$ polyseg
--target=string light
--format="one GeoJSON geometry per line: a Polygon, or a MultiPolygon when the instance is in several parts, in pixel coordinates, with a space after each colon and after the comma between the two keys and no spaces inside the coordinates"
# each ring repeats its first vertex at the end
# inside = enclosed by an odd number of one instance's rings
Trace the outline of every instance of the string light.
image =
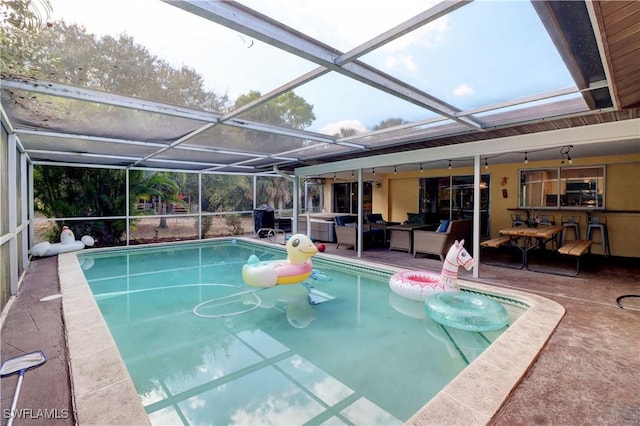
{"type": "Polygon", "coordinates": [[[527,153],[525,150],[524,157],[524,163],[527,164],[528,164],[528,160],[527,153]]]}
{"type": "Polygon", "coordinates": [[[398,167],[394,166],[394,174],[397,174],[397,168],[398,167]]]}
{"type": "Polygon", "coordinates": [[[489,165],[488,164],[488,159],[489,158],[485,157],[485,161],[484,165],[485,169],[488,169],[489,165]]]}
{"type": "Polygon", "coordinates": [[[376,174],[375,169],[376,168],[372,168],[372,174],[375,175],[376,174]]]}
{"type": "Polygon", "coordinates": [[[421,173],[425,170],[423,170],[423,166],[421,162],[420,165],[420,171],[421,173]]]}
{"type": "Polygon", "coordinates": [[[452,169],[451,160],[449,160],[448,163],[448,169],[450,170],[452,169]]]}

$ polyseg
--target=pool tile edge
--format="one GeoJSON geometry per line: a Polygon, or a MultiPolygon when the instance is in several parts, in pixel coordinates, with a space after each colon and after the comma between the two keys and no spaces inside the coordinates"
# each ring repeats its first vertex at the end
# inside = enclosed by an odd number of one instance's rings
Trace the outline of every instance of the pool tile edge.
{"type": "Polygon", "coordinates": [[[461,287],[515,298],[528,304],[529,308],[489,347],[431,400],[406,422],[412,425],[483,424],[488,424],[514,388],[518,385],[553,333],[565,313],[564,307],[556,302],[530,293],[462,280],[458,280],[461,287]],[[492,381],[499,381],[500,387],[494,387],[492,381]]]}
{"type": "MultiPolygon", "coordinates": [[[[450,383],[407,421],[406,424],[424,425],[465,424],[487,424],[500,408],[511,391],[515,388],[539,354],[565,313],[564,307],[550,299],[516,290],[459,279],[462,288],[515,299],[526,303],[529,308],[488,348],[450,383]],[[481,386],[493,377],[498,379],[500,386],[481,386]]],[[[98,313],[96,329],[103,328],[109,341],[105,351],[115,348],[118,367],[113,373],[126,369],[107,326],[91,293],[75,253],[59,254],[59,269],[65,324],[69,347],[71,379],[78,420],[87,420],[81,424],[112,424],[115,418],[127,424],[151,424],[129,376],[90,392],[79,393],[74,384],[74,375],[82,370],[90,372],[97,367],[90,364],[95,358],[90,354],[79,356],[82,352],[80,347],[69,341],[69,337],[83,329],[94,328],[92,324],[73,324],[80,318],[92,318],[98,313]],[[84,292],[90,296],[91,301],[86,300],[84,292]],[[126,421],[122,420],[123,415],[127,416],[126,421]]],[[[402,269],[373,263],[358,259],[350,259],[349,264],[371,269],[384,269],[390,271],[398,271],[402,269]]],[[[322,254],[326,258],[344,262],[344,258],[332,255],[322,254]]],[[[261,243],[252,239],[252,243],[261,243]]]]}
{"type": "Polygon", "coordinates": [[[78,424],[112,424],[115,420],[122,424],[150,425],[150,422],[114,341],[91,293],[75,253],[65,253],[58,256],[58,267],[63,306],[63,316],[65,327],[65,337],[67,341],[72,396],[78,424]],[[100,342],[93,352],[81,335],[91,335],[89,341],[100,342]],[[81,319],[83,324],[77,324],[81,319]]]}

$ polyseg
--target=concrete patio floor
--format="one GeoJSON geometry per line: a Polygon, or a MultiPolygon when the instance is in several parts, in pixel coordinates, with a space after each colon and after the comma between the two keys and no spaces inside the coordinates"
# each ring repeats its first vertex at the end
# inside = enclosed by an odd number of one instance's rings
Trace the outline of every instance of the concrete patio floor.
{"type": "MultiPolygon", "coordinates": [[[[585,263],[579,277],[571,278],[480,264],[480,282],[500,287],[514,288],[548,298],[565,306],[566,313],[536,361],[490,423],[494,425],[537,424],[590,425],[623,425],[640,424],[640,308],[640,298],[630,297],[621,300],[622,308],[615,301],[622,295],[640,295],[640,262],[636,259],[607,258],[592,255],[585,263]]],[[[46,424],[67,425],[75,424],[70,386],[67,350],[62,313],[61,299],[40,302],[43,297],[59,293],[57,258],[53,257],[32,261],[17,296],[11,304],[2,326],[1,359],[36,350],[43,350],[48,358],[46,364],[28,371],[25,376],[18,405],[26,418],[15,420],[16,425],[46,424]]],[[[443,264],[435,258],[415,257],[409,254],[381,248],[366,250],[362,259],[410,269],[440,270],[443,264]]],[[[10,406],[17,382],[17,374],[1,378],[1,408],[4,415],[10,406]]],[[[355,258],[354,250],[336,249],[334,244],[327,244],[327,253],[355,258]]],[[[470,273],[460,271],[461,278],[474,281],[470,273]]]]}

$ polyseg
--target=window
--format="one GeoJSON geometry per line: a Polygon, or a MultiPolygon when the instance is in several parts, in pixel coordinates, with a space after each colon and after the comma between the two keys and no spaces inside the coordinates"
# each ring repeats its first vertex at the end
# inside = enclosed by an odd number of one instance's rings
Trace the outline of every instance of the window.
{"type": "Polygon", "coordinates": [[[304,194],[304,202],[300,203],[305,207],[302,210],[303,213],[318,213],[323,212],[325,208],[324,203],[324,180],[305,180],[303,190],[300,194],[304,194]]]}
{"type": "Polygon", "coordinates": [[[542,169],[521,171],[520,176],[520,192],[519,197],[520,203],[520,207],[528,208],[537,207],[557,207],[558,201],[558,175],[559,169],[556,168],[552,169],[542,169]]]}
{"type": "MultiPolygon", "coordinates": [[[[333,183],[334,198],[333,196],[334,202],[333,211],[336,213],[345,213],[356,214],[358,211],[359,200],[358,202],[358,182],[348,182],[346,183],[333,183]]],[[[363,182],[363,195],[362,206],[364,215],[372,213],[372,182],[363,182]]]]}
{"type": "Polygon", "coordinates": [[[604,166],[597,166],[593,167],[574,167],[520,170],[519,193],[519,208],[540,208],[559,209],[566,208],[570,209],[581,208],[589,209],[604,208],[605,189],[604,174],[604,166]]]}
{"type": "MultiPolygon", "coordinates": [[[[444,219],[464,219],[473,217],[474,204],[473,175],[466,176],[452,176],[420,179],[420,188],[419,199],[420,213],[436,213],[444,219]]],[[[481,235],[488,235],[490,180],[490,174],[481,175],[480,189],[481,209],[481,235]]]]}

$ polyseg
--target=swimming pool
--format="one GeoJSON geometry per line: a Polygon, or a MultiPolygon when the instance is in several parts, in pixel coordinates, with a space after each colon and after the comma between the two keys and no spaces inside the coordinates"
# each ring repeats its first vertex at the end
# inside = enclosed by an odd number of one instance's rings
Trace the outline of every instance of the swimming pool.
{"type": "MultiPolygon", "coordinates": [[[[395,300],[387,285],[392,269],[380,273],[379,266],[363,264],[353,265],[329,256],[315,256],[314,265],[321,275],[310,281],[315,291],[334,298],[316,305],[295,303],[299,295],[273,292],[276,288],[236,297],[237,302],[214,304],[203,311],[219,318],[206,319],[195,316],[192,309],[199,303],[245,290],[239,272],[249,254],[257,254],[263,259],[283,256],[283,252],[269,246],[227,241],[172,246],[167,253],[164,247],[91,253],[93,266],[85,271],[93,292],[152,423],[245,423],[324,423],[385,424],[406,422],[439,392],[455,377],[494,340],[500,340],[499,333],[473,333],[444,329],[421,317],[422,307],[405,299],[395,300]],[[259,307],[240,315],[219,316],[256,306],[256,296],[260,299],[259,307]],[[169,265],[168,259],[181,259],[182,265],[169,265]],[[162,277],[165,285],[158,285],[158,277],[162,277]],[[221,258],[237,251],[233,258],[221,258]]],[[[522,313],[521,319],[530,314],[521,307],[532,303],[501,295],[514,319],[522,313]]],[[[86,268],[89,253],[83,253],[78,259],[86,268]]]]}

